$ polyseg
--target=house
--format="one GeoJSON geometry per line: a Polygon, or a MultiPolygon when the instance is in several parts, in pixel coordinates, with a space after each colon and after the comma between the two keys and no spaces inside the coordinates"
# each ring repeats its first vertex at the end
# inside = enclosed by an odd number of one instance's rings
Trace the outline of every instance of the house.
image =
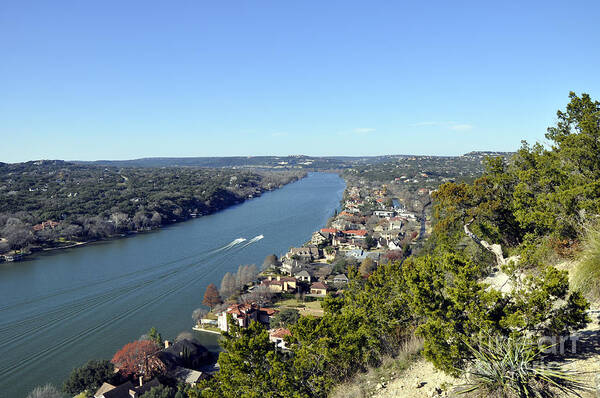
{"type": "Polygon", "coordinates": [[[271,317],[275,315],[279,311],[269,308],[261,308],[257,305],[253,303],[246,303],[242,304],[238,304],[230,306],[224,311],[217,314],[219,330],[228,331],[227,315],[231,315],[234,321],[242,328],[247,328],[252,321],[260,322],[266,324],[270,322],[271,317]]]}
{"type": "Polygon", "coordinates": [[[332,246],[342,249],[349,249],[347,250],[356,249],[361,249],[363,248],[364,240],[363,238],[340,238],[336,237],[332,242],[332,246]]]}
{"type": "Polygon", "coordinates": [[[127,382],[118,386],[115,386],[105,382],[94,394],[94,398],[138,398],[152,388],[160,386],[160,383],[156,378],[144,384],[140,377],[140,385],[136,386],[130,381],[127,382]]]}
{"type": "Polygon", "coordinates": [[[390,240],[396,240],[400,235],[400,231],[398,230],[390,230],[386,231],[380,232],[379,236],[389,241],[390,240]]]}
{"type": "Polygon", "coordinates": [[[372,229],[377,232],[381,232],[387,230],[388,230],[390,225],[388,221],[384,219],[377,223],[377,225],[372,229]]]}
{"type": "Polygon", "coordinates": [[[373,212],[373,216],[374,215],[378,217],[393,217],[395,212],[390,210],[377,210],[373,212]]]}
{"type": "Polygon", "coordinates": [[[268,288],[270,292],[277,293],[281,293],[285,291],[284,287],[285,283],[280,281],[274,280],[263,280],[260,285],[268,288]]]}
{"type": "Polygon", "coordinates": [[[402,219],[399,217],[393,217],[389,219],[389,225],[388,225],[390,230],[399,229],[401,229],[403,224],[402,219]]]}
{"type": "Polygon", "coordinates": [[[320,282],[316,282],[311,284],[310,289],[310,294],[318,296],[326,296],[327,291],[327,287],[324,283],[320,282]]]}
{"type": "Polygon", "coordinates": [[[367,230],[363,229],[359,229],[357,230],[347,230],[343,231],[343,234],[349,237],[358,238],[362,238],[366,237],[367,233],[367,230]]]}
{"type": "Polygon", "coordinates": [[[165,365],[168,370],[172,370],[178,367],[192,369],[197,369],[209,362],[211,358],[208,350],[202,345],[195,340],[187,339],[182,339],[172,344],[165,340],[165,348],[156,355],[165,365]]]}
{"type": "Polygon", "coordinates": [[[307,270],[303,270],[295,274],[296,279],[305,282],[311,282],[311,276],[307,270]]]}
{"type": "Polygon", "coordinates": [[[253,320],[258,322],[258,306],[251,304],[246,304],[239,304],[233,305],[229,307],[217,315],[218,321],[218,326],[220,330],[224,331],[228,331],[227,315],[231,315],[233,319],[240,327],[244,328],[248,327],[253,320]]]}
{"type": "Polygon", "coordinates": [[[46,229],[46,228],[53,229],[60,224],[57,222],[52,220],[48,220],[39,224],[34,225],[32,228],[34,231],[38,231],[46,229]]]}
{"type": "Polygon", "coordinates": [[[335,228],[321,228],[319,232],[324,235],[331,239],[332,236],[336,236],[339,232],[339,230],[335,228]]]}
{"type": "Polygon", "coordinates": [[[261,283],[262,286],[268,287],[271,291],[276,293],[281,292],[291,292],[297,289],[297,282],[296,278],[292,277],[288,277],[278,276],[274,277],[270,275],[267,280],[263,280],[261,283]]]}
{"type": "Polygon", "coordinates": [[[327,243],[329,240],[329,235],[326,235],[319,231],[313,233],[310,243],[317,246],[327,243]]]}
{"type": "Polygon", "coordinates": [[[350,250],[344,253],[348,257],[352,257],[360,261],[365,260],[363,259],[370,258],[374,260],[374,261],[378,261],[380,253],[374,252],[368,252],[364,250],[360,249],[353,249],[355,250],[350,250]]]}
{"type": "Polygon", "coordinates": [[[387,244],[388,249],[393,250],[402,250],[402,247],[399,241],[391,240],[392,241],[388,241],[388,246],[387,244]]]}
{"type": "Polygon", "coordinates": [[[279,311],[272,308],[259,308],[258,313],[258,321],[266,325],[269,325],[270,321],[273,316],[279,312],[279,311]]]}
{"type": "Polygon", "coordinates": [[[284,257],[282,261],[281,268],[281,272],[287,274],[291,275],[301,269],[301,266],[299,265],[297,260],[293,260],[286,257],[284,257]]]}
{"type": "Polygon", "coordinates": [[[331,223],[331,227],[338,230],[343,230],[347,228],[349,224],[348,221],[345,220],[341,218],[338,218],[331,223]]]}
{"type": "Polygon", "coordinates": [[[276,328],[278,329],[270,330],[269,333],[269,340],[275,344],[277,348],[286,349],[287,349],[284,338],[287,336],[291,336],[291,331],[290,333],[289,329],[283,328],[276,328]]]}
{"type": "Polygon", "coordinates": [[[167,373],[169,377],[176,380],[181,383],[185,383],[192,386],[196,385],[200,381],[209,377],[207,373],[197,370],[180,367],[177,367],[167,373]]]}
{"type": "Polygon", "coordinates": [[[285,256],[290,259],[296,257],[302,260],[310,262],[316,259],[320,258],[320,253],[318,247],[301,247],[297,248],[291,248],[289,252],[285,256]]]}
{"type": "Polygon", "coordinates": [[[347,276],[344,274],[339,274],[334,277],[333,282],[336,285],[343,285],[347,284],[349,280],[347,276]]]}

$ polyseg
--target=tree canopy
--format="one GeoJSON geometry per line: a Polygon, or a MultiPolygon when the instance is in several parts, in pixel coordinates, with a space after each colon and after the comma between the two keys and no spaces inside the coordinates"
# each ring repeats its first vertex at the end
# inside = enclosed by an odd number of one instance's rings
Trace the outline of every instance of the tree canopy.
{"type": "Polygon", "coordinates": [[[165,370],[165,365],[154,355],[159,351],[159,347],[154,341],[148,340],[139,340],[127,344],[113,356],[111,361],[119,370],[124,376],[128,377],[132,376],[136,377],[141,376],[148,378],[161,373],[165,370]]]}
{"type": "Polygon", "coordinates": [[[105,382],[110,382],[115,376],[113,363],[107,360],[91,360],[81,367],[73,369],[67,380],[63,383],[63,391],[71,395],[75,395],[86,390],[92,392],[96,390],[105,382]]]}

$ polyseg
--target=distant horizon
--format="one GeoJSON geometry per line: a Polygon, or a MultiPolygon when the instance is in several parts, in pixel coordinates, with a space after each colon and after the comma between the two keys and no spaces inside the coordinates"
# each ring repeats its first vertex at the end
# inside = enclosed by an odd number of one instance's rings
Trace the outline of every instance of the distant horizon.
{"type": "Polygon", "coordinates": [[[510,151],[490,150],[473,150],[458,154],[445,155],[431,154],[403,153],[393,153],[373,155],[317,155],[299,154],[277,155],[242,155],[212,156],[148,156],[116,159],[102,158],[90,160],[80,159],[71,159],[49,158],[31,159],[12,162],[7,162],[0,160],[0,163],[11,164],[15,164],[31,162],[45,161],[83,162],[85,163],[100,162],[123,162],[156,159],[173,159],[216,158],[246,158],[269,157],[281,158],[294,157],[325,158],[336,158],[340,157],[351,158],[375,158],[379,157],[412,156],[453,157],[460,157],[473,152],[490,153],[513,153],[517,150],[510,151]]]}

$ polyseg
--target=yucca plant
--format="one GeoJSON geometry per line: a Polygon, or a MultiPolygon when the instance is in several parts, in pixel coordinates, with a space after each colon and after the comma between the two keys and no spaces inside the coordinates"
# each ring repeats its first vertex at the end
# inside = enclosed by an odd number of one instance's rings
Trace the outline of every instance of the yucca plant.
{"type": "Polygon", "coordinates": [[[580,397],[579,392],[586,390],[585,384],[576,378],[576,373],[562,370],[559,364],[542,362],[542,353],[552,346],[540,346],[523,337],[506,337],[496,336],[487,339],[476,348],[466,342],[474,357],[474,361],[467,371],[469,383],[462,386],[460,393],[477,393],[488,396],[507,398],[542,398],[555,397],[557,393],[572,394],[580,397]]]}

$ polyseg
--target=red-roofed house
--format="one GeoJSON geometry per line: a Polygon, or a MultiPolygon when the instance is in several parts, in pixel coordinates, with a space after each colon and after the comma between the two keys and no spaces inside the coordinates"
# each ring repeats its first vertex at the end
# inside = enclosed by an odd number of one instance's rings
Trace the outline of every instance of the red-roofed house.
{"type": "Polygon", "coordinates": [[[310,293],[314,295],[322,296],[326,296],[327,291],[327,287],[324,283],[320,282],[316,282],[310,285],[310,293]]]}
{"type": "Polygon", "coordinates": [[[48,220],[44,222],[43,222],[40,224],[35,225],[32,227],[34,231],[38,231],[43,230],[47,228],[53,229],[60,224],[57,222],[52,220],[48,220]]]}
{"type": "Polygon", "coordinates": [[[322,234],[331,236],[332,235],[334,236],[338,234],[339,232],[339,230],[335,228],[322,228],[320,231],[322,234]]]}
{"type": "Polygon", "coordinates": [[[284,338],[287,336],[291,336],[291,331],[290,333],[289,329],[283,328],[278,328],[270,331],[269,332],[269,340],[275,344],[277,348],[287,349],[284,338]]]}
{"type": "Polygon", "coordinates": [[[365,230],[346,230],[342,232],[345,233],[343,234],[353,237],[357,237],[357,238],[361,237],[365,237],[367,235],[367,231],[365,230]]]}
{"type": "Polygon", "coordinates": [[[256,304],[243,303],[245,304],[237,304],[230,306],[224,311],[217,314],[218,321],[217,322],[219,329],[223,331],[228,331],[227,317],[228,313],[240,327],[245,328],[250,325],[251,321],[255,321],[268,324],[271,317],[279,311],[269,308],[261,308],[256,304]]]}

